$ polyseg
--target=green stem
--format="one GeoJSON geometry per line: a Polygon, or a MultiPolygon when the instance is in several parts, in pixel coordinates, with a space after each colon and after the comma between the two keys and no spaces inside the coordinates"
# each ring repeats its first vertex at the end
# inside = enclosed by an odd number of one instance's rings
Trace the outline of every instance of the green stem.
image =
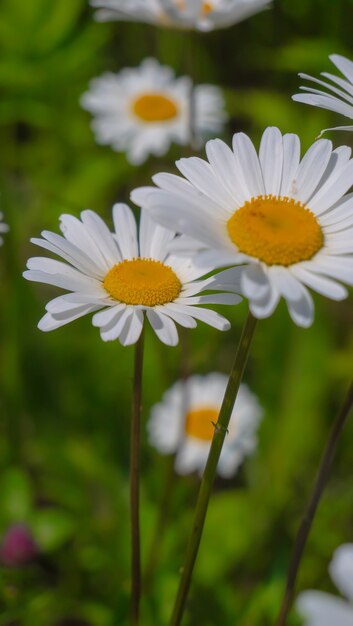
{"type": "Polygon", "coordinates": [[[130,500],[131,520],[132,578],[131,601],[131,622],[132,626],[138,626],[139,622],[139,609],[141,590],[141,570],[140,537],[139,502],[140,480],[140,445],[142,390],[143,356],[144,348],[144,331],[143,329],[141,335],[136,345],[135,352],[132,414],[130,460],[131,465],[130,470],[130,500]]]}
{"type": "Polygon", "coordinates": [[[257,322],[250,312],[245,323],[230,376],[214,434],[207,462],[201,483],[195,511],[194,522],[187,550],[185,562],[171,620],[170,626],[180,626],[189,590],[194,567],[198,552],[212,489],[216,474],[217,467],[233,409],[248,357],[257,322]]]}
{"type": "Polygon", "coordinates": [[[313,489],[296,538],[291,561],[288,572],[286,588],[282,602],[278,618],[276,622],[276,626],[285,626],[288,614],[292,604],[295,592],[296,582],[301,562],[312,525],[321,497],[326,486],[328,477],[331,469],[339,439],[353,406],[353,383],[352,383],[342,406],[332,427],[321,461],[313,489]]]}

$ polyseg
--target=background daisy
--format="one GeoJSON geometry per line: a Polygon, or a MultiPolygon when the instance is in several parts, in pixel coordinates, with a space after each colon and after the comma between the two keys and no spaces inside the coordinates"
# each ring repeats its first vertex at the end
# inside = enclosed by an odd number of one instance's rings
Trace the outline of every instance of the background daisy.
{"type": "MultiPolygon", "coordinates": [[[[174,71],[170,68],[159,64],[156,60],[150,58],[144,60],[138,68],[125,69],[116,74],[107,73],[91,82],[89,91],[81,98],[82,106],[94,115],[92,126],[98,143],[109,145],[116,151],[126,152],[130,162],[136,165],[142,163],[151,154],[161,156],[167,152],[172,142],[184,145],[190,144],[190,105],[192,82],[188,77],[175,78],[174,71]]],[[[220,89],[211,85],[199,85],[194,90],[195,106],[193,124],[196,140],[200,142],[202,137],[208,137],[221,131],[226,120],[223,97],[220,89]]]]}
{"type": "MultiPolygon", "coordinates": [[[[281,296],[286,300],[291,317],[296,324],[306,327],[312,323],[314,314],[312,298],[307,287],[335,300],[344,299],[348,294],[347,290],[338,280],[353,286],[353,194],[344,195],[353,183],[353,162],[350,148],[345,146],[334,150],[330,141],[322,139],[314,143],[300,161],[300,139],[294,134],[282,135],[278,128],[268,128],[263,135],[258,156],[250,139],[243,132],[233,136],[233,151],[221,140],[209,141],[206,146],[208,162],[195,157],[179,160],[176,165],[185,178],[167,174],[157,174],[153,179],[158,188],[144,187],[132,192],[133,201],[150,211],[154,218],[164,225],[203,241],[208,250],[201,254],[202,259],[220,266],[243,264],[241,284],[244,294],[248,297],[251,311],[255,317],[264,318],[272,315],[281,296]]],[[[230,283],[233,270],[227,269],[223,278],[230,283]]]]}
{"type": "Polygon", "coordinates": [[[119,20],[129,20],[145,22],[176,28],[194,29],[204,31],[227,27],[239,22],[271,5],[271,0],[128,0],[91,0],[91,5],[99,9],[96,14],[97,19],[102,21],[119,20]]]}
{"type": "MultiPolygon", "coordinates": [[[[186,381],[178,381],[165,393],[160,403],[153,407],[148,425],[150,443],[162,454],[175,454],[175,469],[180,474],[187,474],[196,471],[201,475],[206,463],[214,430],[214,425],[217,421],[228,380],[227,376],[219,373],[212,373],[205,376],[193,375],[186,381]]],[[[257,441],[256,433],[262,414],[262,410],[255,395],[243,384],[240,388],[233,411],[229,429],[218,465],[218,473],[223,477],[227,478],[233,475],[245,457],[254,451],[257,441]]]]}
{"type": "Polygon", "coordinates": [[[190,258],[174,257],[169,254],[168,245],[176,234],[155,224],[146,212],[142,212],[138,237],[135,219],[132,212],[126,204],[116,204],[113,208],[115,234],[111,233],[101,218],[91,210],[81,212],[81,220],[69,215],[62,215],[60,219],[63,237],[47,231],[42,232],[43,239],[31,239],[32,242],[62,257],[66,263],[43,257],[36,257],[28,260],[24,277],[32,281],[47,283],[72,292],[49,301],[46,307],[47,312],[38,325],[39,329],[46,331],[54,330],[89,313],[99,311],[93,318],[93,325],[99,328],[102,339],[108,341],[119,339],[122,345],[129,345],[137,342],[142,330],[145,313],[158,338],[167,345],[177,345],[178,337],[175,322],[187,328],[194,328],[198,319],[220,330],[226,330],[231,326],[226,319],[214,311],[196,306],[200,304],[234,304],[240,302],[241,297],[234,294],[224,293],[209,295],[197,295],[204,291],[225,289],[222,279],[215,276],[200,281],[195,280],[215,269],[211,266],[195,267],[190,258]]]}
{"type": "Polygon", "coordinates": [[[329,594],[317,591],[308,591],[300,594],[297,604],[298,612],[302,615],[305,620],[305,626],[351,626],[353,623],[353,544],[346,544],[338,548],[334,554],[329,570],[332,579],[342,594],[348,600],[344,600],[329,594]]]}
{"type": "MultiPolygon", "coordinates": [[[[330,82],[324,81],[303,73],[299,74],[300,78],[308,80],[326,89],[328,91],[306,86],[299,87],[306,93],[302,93],[292,96],[293,100],[339,113],[353,121],[353,62],[342,56],[334,54],[329,57],[334,64],[341,72],[344,75],[345,79],[327,72],[323,72],[320,74],[330,82]]],[[[322,130],[322,133],[328,130],[344,130],[353,131],[353,125],[348,126],[341,126],[322,130]]]]}

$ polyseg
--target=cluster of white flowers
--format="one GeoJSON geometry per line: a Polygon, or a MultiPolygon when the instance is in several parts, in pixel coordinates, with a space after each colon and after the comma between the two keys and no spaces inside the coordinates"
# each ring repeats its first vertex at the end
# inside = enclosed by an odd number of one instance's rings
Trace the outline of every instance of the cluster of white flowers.
{"type": "MultiPolygon", "coordinates": [[[[124,347],[138,342],[146,317],[161,342],[172,347],[178,343],[177,325],[194,329],[200,320],[222,332],[230,327],[229,321],[206,305],[235,305],[246,297],[253,317],[266,318],[273,314],[282,297],[286,302],[291,319],[302,328],[312,325],[315,310],[309,288],[336,301],[348,297],[346,286],[353,286],[353,194],[348,192],[353,184],[353,161],[349,146],[334,149],[330,140],[318,139],[301,158],[300,141],[296,134],[282,134],[276,126],[264,130],[258,152],[247,134],[235,133],[231,148],[218,138],[206,142],[207,160],[196,157],[182,158],[175,164],[182,176],[162,172],[153,177],[154,186],[141,187],[131,192],[131,200],[141,208],[139,230],[132,210],[125,203],[113,206],[114,231],[110,230],[94,211],[82,211],[81,219],[68,215],[60,216],[61,235],[46,231],[32,242],[64,260],[39,257],[29,259],[25,278],[58,287],[68,291],[48,303],[38,328],[51,331],[90,313],[103,341],[119,340],[124,347]]],[[[143,163],[150,154],[160,157],[167,152],[172,142],[186,146],[193,138],[200,144],[222,132],[227,118],[221,89],[211,85],[194,85],[189,77],[176,78],[172,69],[146,58],[137,69],[126,69],[94,79],[82,99],[82,106],[94,115],[93,126],[97,141],[125,154],[134,166],[143,163]]],[[[175,454],[175,468],[178,473],[203,472],[226,387],[226,377],[218,372],[177,382],[165,394],[161,402],[153,408],[148,427],[151,444],[162,454],[175,454]]],[[[182,29],[210,30],[230,26],[269,6],[271,0],[90,0],[98,20],[134,20],[182,29]]],[[[234,474],[242,460],[256,448],[256,434],[262,413],[259,402],[246,385],[242,386],[235,404],[226,441],[217,470],[225,478],[234,474]]],[[[336,111],[353,120],[353,63],[337,55],[330,57],[346,79],[323,73],[328,82],[302,75],[330,92],[307,87],[294,100],[336,111]]],[[[308,593],[302,596],[298,607],[311,626],[346,626],[353,624],[353,607],[321,594],[308,593]]],[[[352,595],[352,546],[336,553],[331,570],[334,579],[349,599],[352,595]]],[[[0,222],[0,234],[8,228],[0,222]]]]}

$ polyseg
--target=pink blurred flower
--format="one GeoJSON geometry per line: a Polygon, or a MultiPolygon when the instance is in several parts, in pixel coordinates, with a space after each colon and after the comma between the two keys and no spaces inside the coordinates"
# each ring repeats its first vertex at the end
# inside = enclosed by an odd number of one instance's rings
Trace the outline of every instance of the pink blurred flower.
{"type": "Polygon", "coordinates": [[[8,528],[8,529],[3,536],[0,548],[0,560],[2,564],[12,567],[20,566],[24,564],[28,563],[34,559],[38,553],[38,547],[35,542],[30,529],[24,524],[14,524],[8,528]]]}

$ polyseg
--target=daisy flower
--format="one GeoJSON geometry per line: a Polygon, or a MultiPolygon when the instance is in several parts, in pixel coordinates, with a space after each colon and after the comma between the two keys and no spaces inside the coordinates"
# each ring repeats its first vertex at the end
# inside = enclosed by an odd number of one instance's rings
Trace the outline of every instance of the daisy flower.
{"type": "MultiPolygon", "coordinates": [[[[334,150],[330,141],[322,139],[315,142],[300,161],[300,139],[294,134],[282,135],[278,129],[270,127],[263,134],[258,156],[250,139],[243,132],[233,136],[233,151],[221,140],[210,140],[206,146],[208,162],[196,157],[181,159],[176,165],[185,178],[169,174],[158,174],[153,179],[158,187],[143,187],[132,192],[132,201],[149,210],[154,219],[165,226],[202,241],[208,249],[201,253],[201,258],[220,267],[243,264],[241,279],[242,293],[248,298],[251,312],[256,318],[266,318],[273,313],[281,296],[286,300],[291,317],[297,325],[309,327],[313,320],[313,301],[307,287],[335,300],[345,299],[347,290],[338,280],[353,286],[353,194],[344,195],[353,183],[353,162],[350,149],[344,146],[334,150]]],[[[234,267],[225,271],[230,283],[234,267]]]]}
{"type": "MultiPolygon", "coordinates": [[[[227,376],[219,373],[212,373],[205,376],[193,375],[186,381],[178,381],[165,393],[160,403],[153,407],[148,425],[150,443],[162,454],[175,454],[175,471],[180,474],[188,474],[196,471],[202,475],[207,459],[216,424],[228,381],[227,376]]],[[[253,452],[257,443],[256,431],[262,416],[262,410],[256,397],[245,384],[241,384],[233,411],[228,432],[218,465],[218,473],[225,478],[232,477],[244,458],[253,452]]]]}
{"type": "Polygon", "coordinates": [[[303,592],[299,597],[297,604],[297,610],[304,617],[306,626],[351,626],[353,623],[353,544],[346,544],[338,548],[334,554],[329,570],[332,579],[346,600],[341,599],[330,594],[314,591],[303,592]]]}
{"type": "Polygon", "coordinates": [[[81,220],[69,215],[62,215],[59,221],[63,236],[47,231],[42,232],[42,239],[32,238],[31,242],[63,258],[66,263],[49,258],[37,257],[29,259],[23,276],[29,280],[49,284],[70,291],[49,302],[46,307],[47,312],[37,325],[41,331],[51,331],[90,313],[95,313],[92,322],[99,330],[103,341],[119,340],[123,346],[134,344],[141,334],[145,315],[160,340],[167,345],[177,345],[178,337],[175,322],[187,328],[194,328],[200,320],[220,330],[226,330],[231,326],[226,319],[214,311],[197,306],[201,304],[234,304],[242,300],[239,295],[228,293],[221,293],[210,295],[198,295],[209,290],[219,291],[226,290],[221,274],[202,280],[196,280],[213,270],[212,266],[205,264],[203,269],[194,265],[190,257],[186,258],[172,256],[167,249],[176,234],[155,224],[146,212],[142,212],[138,237],[135,219],[129,207],[124,204],[116,204],[113,208],[113,217],[115,232],[111,233],[101,218],[91,210],[81,212],[81,220]]]}
{"type": "MultiPolygon", "coordinates": [[[[342,56],[334,54],[329,57],[334,64],[343,75],[344,79],[338,76],[328,73],[322,71],[321,76],[328,80],[324,81],[303,73],[299,74],[300,78],[311,81],[311,82],[324,88],[325,90],[304,86],[299,87],[306,93],[302,93],[292,96],[293,100],[339,113],[349,119],[353,120],[353,62],[342,56]]],[[[322,130],[321,134],[329,130],[344,130],[353,131],[353,125],[348,126],[341,126],[322,130]]]]}
{"type": "Polygon", "coordinates": [[[2,221],[3,219],[3,214],[4,213],[0,212],[0,245],[4,244],[3,243],[3,238],[1,235],[9,231],[9,226],[2,221]]]}
{"type": "Polygon", "coordinates": [[[100,21],[108,21],[123,20],[145,22],[173,28],[192,29],[203,31],[208,31],[219,28],[224,28],[240,22],[270,5],[273,0],[91,0],[91,5],[97,9],[96,18],[100,21]]]}
{"type": "MultiPolygon", "coordinates": [[[[106,73],[91,82],[89,91],[84,94],[81,100],[82,106],[94,115],[92,126],[98,143],[111,146],[114,150],[127,153],[128,160],[135,165],[142,164],[150,154],[161,156],[167,152],[172,142],[186,146],[190,141],[190,95],[193,88],[191,79],[187,77],[176,78],[172,69],[161,65],[154,59],[148,58],[137,68],[125,69],[118,73],[106,73]]],[[[211,136],[221,131],[226,120],[224,109],[224,100],[220,89],[211,85],[200,85],[194,88],[194,101],[193,124],[197,140],[201,142],[202,138],[211,136]]]]}

